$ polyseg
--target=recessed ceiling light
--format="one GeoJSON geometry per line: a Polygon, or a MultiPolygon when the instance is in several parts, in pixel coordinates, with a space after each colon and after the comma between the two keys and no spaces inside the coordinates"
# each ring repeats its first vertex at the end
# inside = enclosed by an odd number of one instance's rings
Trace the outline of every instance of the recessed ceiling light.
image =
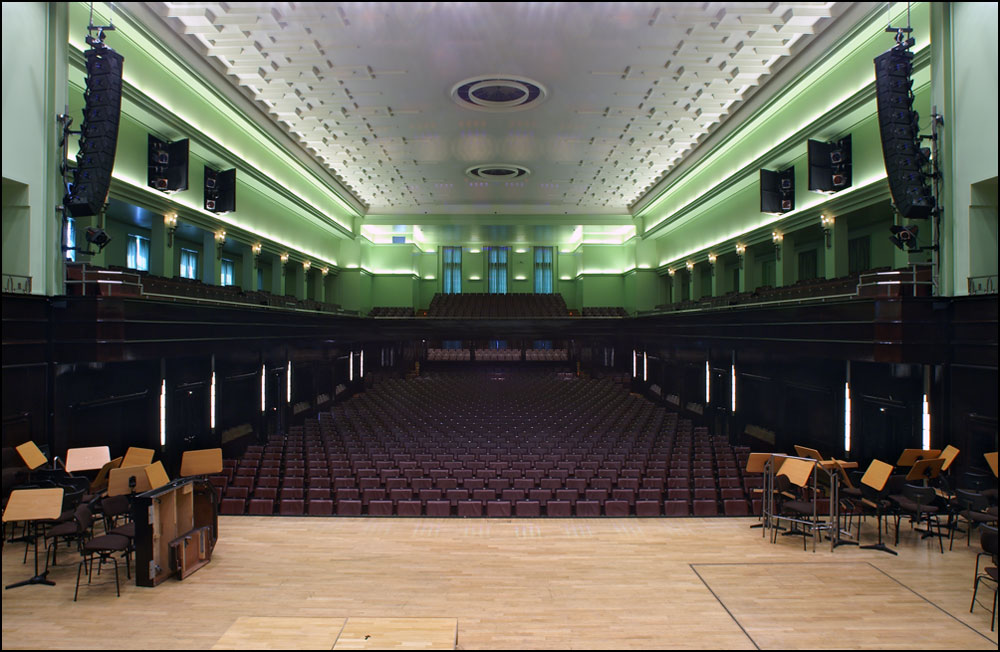
{"type": "Polygon", "coordinates": [[[451,98],[461,106],[478,111],[504,112],[525,110],[533,107],[545,99],[548,91],[539,83],[524,77],[508,75],[487,75],[470,78],[457,83],[451,90],[451,98]]]}
{"type": "Polygon", "coordinates": [[[482,179],[492,181],[503,181],[523,177],[530,174],[530,170],[522,166],[510,164],[484,164],[468,168],[465,172],[467,176],[477,179],[482,179]]]}

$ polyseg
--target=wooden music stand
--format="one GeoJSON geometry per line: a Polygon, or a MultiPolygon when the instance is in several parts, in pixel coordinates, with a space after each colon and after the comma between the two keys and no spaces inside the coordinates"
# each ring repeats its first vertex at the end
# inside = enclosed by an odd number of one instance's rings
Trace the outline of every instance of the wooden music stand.
{"type": "Polygon", "coordinates": [[[918,480],[922,480],[926,481],[932,479],[937,478],[945,462],[944,458],[936,458],[934,459],[923,459],[916,461],[906,477],[907,481],[912,482],[918,480]]]}
{"type": "Polygon", "coordinates": [[[137,466],[145,466],[152,463],[155,451],[151,449],[133,447],[129,447],[120,466],[122,468],[137,466]]]}
{"type": "Polygon", "coordinates": [[[984,453],[984,457],[995,476],[999,475],[998,474],[998,451],[988,453],[984,453]]]}
{"type": "Polygon", "coordinates": [[[933,459],[940,456],[942,450],[934,449],[904,449],[895,465],[900,466],[911,466],[921,459],[933,459]]]}
{"type": "Polygon", "coordinates": [[[821,462],[825,460],[818,450],[798,445],[795,445],[796,454],[800,457],[813,459],[821,462]]]}
{"type": "Polygon", "coordinates": [[[207,475],[221,473],[223,468],[222,448],[214,448],[212,449],[206,449],[187,451],[183,451],[180,472],[181,477],[207,475]]]}
{"type": "Polygon", "coordinates": [[[33,441],[28,441],[16,447],[15,448],[29,470],[34,470],[45,464],[48,461],[46,457],[33,441]]]}
{"type": "Polygon", "coordinates": [[[34,539],[34,576],[26,580],[6,586],[6,589],[32,584],[44,584],[52,587],[56,583],[47,579],[48,569],[41,573],[38,572],[37,543],[38,534],[37,529],[39,521],[55,519],[61,515],[64,493],[64,488],[45,488],[43,489],[29,489],[13,490],[2,516],[2,522],[23,521],[30,522],[35,530],[34,539]]]}
{"type": "Polygon", "coordinates": [[[800,487],[806,487],[815,466],[814,462],[809,460],[793,458],[785,458],[783,463],[776,474],[788,477],[789,481],[800,487]]]}
{"type": "Polygon", "coordinates": [[[119,457],[110,461],[101,468],[96,477],[89,487],[92,494],[100,493],[107,489],[109,473],[112,469],[119,468],[123,459],[119,457]]]}
{"type": "Polygon", "coordinates": [[[899,554],[885,545],[882,536],[882,509],[883,495],[887,484],[893,470],[893,466],[874,458],[861,480],[863,496],[866,492],[865,488],[870,489],[875,500],[871,500],[868,496],[863,497],[864,502],[877,510],[878,540],[876,544],[862,546],[858,548],[879,550],[895,555],[899,554]]]}
{"type": "Polygon", "coordinates": [[[108,446],[96,446],[98,447],[73,448],[67,450],[65,469],[68,474],[77,471],[95,470],[100,469],[111,460],[110,455],[110,451],[108,446]]]}
{"type": "Polygon", "coordinates": [[[109,470],[108,487],[108,496],[127,495],[134,493],[142,493],[151,489],[150,484],[146,471],[146,466],[141,467],[118,468],[109,470]]]}
{"type": "Polygon", "coordinates": [[[159,461],[144,467],[145,473],[150,490],[158,488],[169,483],[170,480],[161,462],[159,461]]]}
{"type": "Polygon", "coordinates": [[[949,470],[960,451],[961,450],[949,444],[941,453],[941,458],[945,460],[941,470],[945,472],[949,470]]]}

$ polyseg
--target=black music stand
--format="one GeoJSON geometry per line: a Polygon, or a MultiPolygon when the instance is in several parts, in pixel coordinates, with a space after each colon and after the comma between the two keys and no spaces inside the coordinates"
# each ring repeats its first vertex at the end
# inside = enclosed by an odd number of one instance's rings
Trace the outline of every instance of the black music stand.
{"type": "Polygon", "coordinates": [[[893,470],[893,466],[876,459],[872,461],[861,480],[861,489],[863,497],[863,502],[875,508],[877,517],[878,540],[877,544],[859,545],[859,549],[874,549],[889,553],[893,555],[898,555],[898,553],[884,544],[882,534],[882,509],[885,502],[885,495],[887,484],[893,470]]]}

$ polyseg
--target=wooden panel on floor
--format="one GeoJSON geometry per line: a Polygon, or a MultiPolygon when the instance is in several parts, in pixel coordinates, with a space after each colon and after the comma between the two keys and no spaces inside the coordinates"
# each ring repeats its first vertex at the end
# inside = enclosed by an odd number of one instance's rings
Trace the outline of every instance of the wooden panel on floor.
{"type": "Polygon", "coordinates": [[[744,563],[696,565],[695,569],[734,618],[761,649],[896,649],[907,642],[925,649],[982,649],[995,643],[869,563],[844,561],[835,563],[744,563]]]}
{"type": "Polygon", "coordinates": [[[235,621],[211,649],[218,650],[282,649],[332,649],[345,623],[345,618],[252,617],[242,616],[235,621]]]}
{"type": "Polygon", "coordinates": [[[456,649],[458,621],[454,618],[363,618],[349,617],[334,647],[336,650],[388,649],[409,650],[451,650],[456,649]]]}

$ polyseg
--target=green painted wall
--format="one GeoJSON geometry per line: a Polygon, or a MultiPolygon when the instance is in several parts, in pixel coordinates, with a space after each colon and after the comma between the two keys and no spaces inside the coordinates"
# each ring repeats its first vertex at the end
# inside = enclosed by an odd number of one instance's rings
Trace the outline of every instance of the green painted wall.
{"type": "Polygon", "coordinates": [[[3,88],[2,111],[2,161],[3,195],[2,231],[3,244],[2,272],[31,277],[32,292],[36,294],[54,294],[63,292],[62,254],[60,247],[62,224],[55,208],[62,200],[63,188],[55,172],[60,159],[55,117],[64,110],[66,102],[66,7],[60,3],[26,2],[5,2],[2,6],[2,21],[6,28],[2,43],[3,88]]]}

